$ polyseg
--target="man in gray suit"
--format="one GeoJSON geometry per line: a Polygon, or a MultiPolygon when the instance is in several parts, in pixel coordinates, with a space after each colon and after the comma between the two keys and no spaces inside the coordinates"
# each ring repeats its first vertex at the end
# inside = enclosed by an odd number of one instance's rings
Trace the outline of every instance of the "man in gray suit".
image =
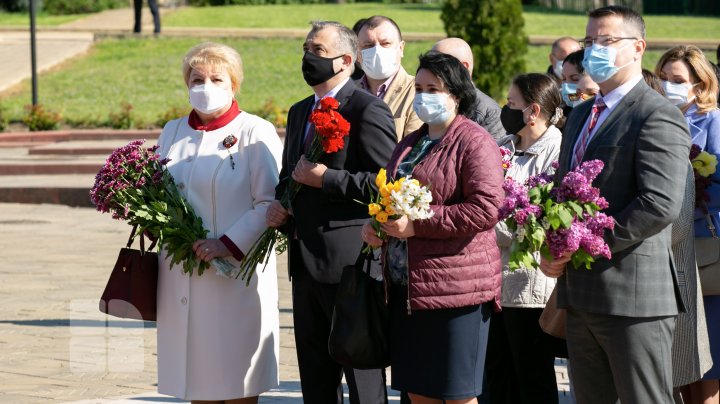
{"type": "Polygon", "coordinates": [[[641,72],[642,56],[646,47],[644,22],[641,16],[627,7],[611,6],[590,11],[586,29],[584,67],[600,87],[600,94],[577,107],[569,118],[561,147],[557,180],[583,161],[599,159],[606,165],[594,183],[610,204],[606,212],[615,219],[615,228],[604,237],[612,252],[612,259],[597,258],[591,269],[574,268],[567,257],[555,260],[542,259],[541,269],[547,276],[558,277],[558,307],[567,308],[567,338],[572,381],[578,404],[595,403],[615,403],[619,397],[621,403],[672,403],[672,383],[671,350],[676,314],[685,307],[678,294],[677,279],[671,252],[671,224],[678,216],[683,199],[690,140],[685,120],[679,110],[644,83],[641,72]]]}
{"type": "MultiPolygon", "coordinates": [[[[472,113],[468,118],[474,121],[487,130],[496,141],[497,143],[506,136],[506,132],[500,120],[500,114],[501,110],[496,101],[475,87],[476,95],[476,101],[472,113]]],[[[435,51],[453,56],[461,62],[468,70],[471,77],[473,70],[473,55],[470,46],[462,38],[447,38],[437,42],[431,49],[435,51]]]]}

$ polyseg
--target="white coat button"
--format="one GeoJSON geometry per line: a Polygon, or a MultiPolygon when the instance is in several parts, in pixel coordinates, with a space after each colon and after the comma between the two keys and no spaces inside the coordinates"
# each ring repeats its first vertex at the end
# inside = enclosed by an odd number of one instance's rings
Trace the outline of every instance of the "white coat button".
{"type": "Polygon", "coordinates": [[[181,183],[178,184],[178,188],[181,190],[183,190],[185,186],[185,184],[181,182],[181,183]]]}
{"type": "Polygon", "coordinates": [[[188,301],[187,297],[182,297],[181,299],[181,303],[184,305],[188,304],[187,303],[187,299],[188,301]]]}

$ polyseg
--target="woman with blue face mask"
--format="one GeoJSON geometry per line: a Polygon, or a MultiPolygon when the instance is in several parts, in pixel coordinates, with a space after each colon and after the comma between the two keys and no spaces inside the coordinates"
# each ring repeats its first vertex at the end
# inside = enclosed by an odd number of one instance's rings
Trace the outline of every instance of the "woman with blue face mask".
{"type": "Polygon", "coordinates": [[[584,50],[579,50],[569,55],[565,60],[563,64],[563,69],[561,89],[561,94],[564,105],[563,112],[567,117],[574,107],[587,100],[594,97],[599,91],[599,87],[586,72],[582,64],[584,56],[584,50]]]}
{"type": "Polygon", "coordinates": [[[421,56],[415,79],[414,111],[425,124],[398,143],[387,167],[387,176],[396,179],[410,175],[432,191],[431,208],[435,215],[429,219],[410,221],[406,216],[386,222],[381,228],[390,236],[386,241],[379,239],[369,224],[363,227],[363,238],[370,246],[383,246],[386,279],[389,295],[392,388],[407,392],[414,403],[477,403],[475,397],[481,394],[489,321],[493,311],[499,309],[501,261],[494,230],[504,195],[502,166],[499,149],[489,133],[464,115],[471,112],[475,98],[475,90],[466,68],[455,57],[435,52],[421,56]]]}
{"type": "MultiPolygon", "coordinates": [[[[695,46],[683,45],[672,48],[661,57],[656,67],[656,73],[663,82],[663,88],[668,99],[682,110],[688,123],[692,142],[708,153],[720,158],[720,111],[717,107],[718,81],[711,65],[701,50],[695,46]]],[[[713,366],[709,371],[705,372],[700,381],[693,382],[682,389],[683,398],[691,398],[685,402],[696,403],[703,402],[702,398],[714,397],[715,403],[720,392],[720,320],[720,296],[704,296],[703,301],[713,366]]],[[[705,204],[716,229],[720,229],[720,170],[710,176],[711,184],[706,190],[709,200],[705,204]]],[[[694,231],[696,237],[711,237],[711,231],[708,226],[704,213],[697,209],[694,231]]]]}

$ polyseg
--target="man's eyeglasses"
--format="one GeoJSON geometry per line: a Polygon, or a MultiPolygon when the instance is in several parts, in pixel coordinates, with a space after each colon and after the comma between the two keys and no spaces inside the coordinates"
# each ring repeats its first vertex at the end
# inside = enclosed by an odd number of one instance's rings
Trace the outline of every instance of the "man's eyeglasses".
{"type": "Polygon", "coordinates": [[[630,39],[635,40],[638,38],[634,37],[616,37],[609,35],[603,35],[595,37],[586,37],[578,41],[582,47],[592,47],[593,44],[596,43],[602,46],[607,46],[621,40],[626,40],[630,39]]]}
{"type": "Polygon", "coordinates": [[[586,100],[591,98],[595,96],[597,94],[595,93],[585,93],[581,92],[578,90],[579,91],[573,94],[568,94],[567,96],[570,101],[586,100]]]}

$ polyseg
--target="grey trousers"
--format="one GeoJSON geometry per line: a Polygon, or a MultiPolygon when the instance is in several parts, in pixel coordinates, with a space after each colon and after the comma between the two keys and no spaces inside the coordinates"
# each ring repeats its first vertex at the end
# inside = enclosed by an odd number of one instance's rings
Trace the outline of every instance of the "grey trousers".
{"type": "Polygon", "coordinates": [[[573,369],[570,375],[575,394],[577,404],[615,404],[619,399],[622,404],[674,404],[672,385],[672,359],[671,352],[676,316],[637,318],[588,313],[570,308],[567,312],[567,341],[570,367],[573,369]]]}

